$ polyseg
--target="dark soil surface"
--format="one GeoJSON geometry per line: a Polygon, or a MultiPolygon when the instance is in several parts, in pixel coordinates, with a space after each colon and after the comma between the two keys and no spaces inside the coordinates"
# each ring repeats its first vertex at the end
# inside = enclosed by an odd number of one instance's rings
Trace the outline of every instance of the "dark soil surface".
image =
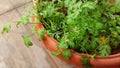
{"type": "Polygon", "coordinates": [[[115,54],[120,53],[120,45],[116,48],[112,48],[112,52],[111,50],[112,53],[110,54],[115,54]]]}

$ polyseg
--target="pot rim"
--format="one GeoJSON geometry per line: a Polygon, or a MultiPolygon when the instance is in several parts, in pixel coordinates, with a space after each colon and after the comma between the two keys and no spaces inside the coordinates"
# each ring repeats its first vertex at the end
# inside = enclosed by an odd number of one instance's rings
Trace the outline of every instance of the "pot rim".
{"type": "MultiPolygon", "coordinates": [[[[95,56],[95,59],[105,59],[108,58],[106,59],[111,58],[120,57],[120,53],[115,53],[117,54],[113,54],[108,56],[95,56]]],[[[84,53],[79,53],[75,51],[72,49],[71,50],[74,55],[85,56],[92,56],[92,55],[84,53]]],[[[57,41],[59,43],[56,39],[51,37],[48,35],[51,39],[51,40],[55,41],[57,41]],[[53,39],[54,39],[55,40],[53,40],[53,39]]]]}
{"type": "MultiPolygon", "coordinates": [[[[95,56],[96,60],[97,59],[99,58],[100,59],[104,59],[108,58],[106,59],[111,58],[120,57],[120,53],[116,53],[118,54],[115,54],[107,56],[95,56]]],[[[84,53],[79,53],[75,51],[73,54],[84,56],[92,56],[92,55],[84,53]]]]}
{"type": "MultiPolygon", "coordinates": [[[[111,58],[120,57],[120,53],[116,53],[118,54],[114,54],[107,56],[95,56],[95,59],[106,59],[111,58]]],[[[73,54],[73,55],[84,56],[91,56],[93,55],[83,53],[79,53],[75,51],[72,49],[71,50],[73,54]]],[[[36,27],[37,25],[37,30],[44,28],[45,27],[41,24],[37,24],[36,27]]],[[[50,40],[54,41],[59,43],[56,39],[51,37],[46,33],[48,35],[44,37],[50,37],[50,40]]],[[[55,47],[56,47],[56,46],[55,45],[55,47]]]]}

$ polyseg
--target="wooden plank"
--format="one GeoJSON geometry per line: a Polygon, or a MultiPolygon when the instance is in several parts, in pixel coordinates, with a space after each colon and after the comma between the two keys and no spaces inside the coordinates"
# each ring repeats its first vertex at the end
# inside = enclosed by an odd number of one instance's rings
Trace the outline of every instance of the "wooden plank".
{"type": "MultiPolygon", "coordinates": [[[[29,26],[25,27],[20,25],[20,28],[16,28],[15,25],[14,25],[10,33],[3,35],[0,36],[0,45],[1,43],[0,48],[0,68],[73,68],[75,67],[71,65],[66,63],[51,55],[50,52],[45,49],[36,38],[36,36],[32,38],[32,40],[34,44],[34,46],[28,48],[25,46],[24,45],[22,38],[20,36],[24,34],[29,34],[31,27],[29,26]]],[[[19,16],[23,15],[25,11],[24,12],[24,7],[20,7],[22,8],[18,8],[17,11],[15,10],[5,14],[1,16],[0,17],[1,21],[0,19],[0,30],[2,30],[2,26],[6,23],[10,21],[20,20],[19,19],[20,17],[19,16]],[[19,12],[20,14],[17,13],[19,12]]]]}
{"type": "MultiPolygon", "coordinates": [[[[22,34],[25,34],[29,32],[29,30],[25,28],[23,27],[25,26],[19,26],[22,28],[16,28],[15,24],[13,24],[13,26],[12,30],[8,33],[2,34],[4,35],[0,34],[0,68],[58,68],[56,64],[55,66],[55,63],[51,57],[49,57],[49,55],[45,52],[43,48],[39,47],[35,44],[33,45],[35,46],[29,47],[29,48],[25,46],[21,37],[22,34]]],[[[20,19],[19,15],[16,10],[14,10],[12,11],[0,16],[0,32],[2,31],[2,27],[7,23],[10,21],[14,21],[13,20],[15,21],[20,19]]],[[[33,43],[35,43],[34,41],[36,40],[33,40],[33,43]]],[[[39,45],[41,45],[40,43],[39,45]]]]}

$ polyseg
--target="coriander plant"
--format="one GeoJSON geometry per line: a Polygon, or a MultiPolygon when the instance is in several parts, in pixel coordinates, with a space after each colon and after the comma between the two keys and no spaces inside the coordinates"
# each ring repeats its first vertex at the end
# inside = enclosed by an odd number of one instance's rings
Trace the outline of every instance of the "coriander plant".
{"type": "Polygon", "coordinates": [[[120,43],[120,31],[119,33],[120,27],[120,8],[118,7],[120,2],[118,1],[117,1],[114,3],[110,3],[109,0],[50,0],[45,1],[41,1],[38,5],[37,10],[38,17],[41,22],[44,26],[46,30],[47,33],[52,37],[56,39],[60,42],[57,46],[60,49],[64,49],[63,53],[67,53],[65,54],[59,53],[57,54],[61,54],[66,57],[66,56],[70,58],[71,54],[69,50],[72,49],[76,51],[81,53],[82,52],[89,54],[93,54],[103,56],[107,56],[111,54],[111,50],[112,48],[116,48],[120,43]]]}
{"type": "MultiPolygon", "coordinates": [[[[44,33],[46,32],[52,37],[59,41],[59,44],[57,45],[58,49],[62,49],[62,51],[58,52],[52,52],[53,55],[57,55],[61,54],[65,59],[69,59],[70,55],[71,57],[71,53],[70,49],[72,49],[77,52],[82,53],[91,54],[95,56],[97,55],[102,56],[108,56],[112,54],[112,49],[114,49],[118,47],[120,43],[120,6],[120,1],[118,0],[117,0],[114,2],[110,2],[110,0],[40,0],[37,4],[37,6],[33,8],[29,14],[25,16],[22,16],[21,22],[20,20],[17,24],[17,25],[21,24],[28,25],[26,24],[31,24],[31,22],[29,22],[29,17],[31,17],[31,13],[35,18],[39,19],[37,21],[33,22],[34,25],[38,24],[42,24],[44,27],[44,29],[37,31],[35,27],[33,27],[32,32],[33,33],[28,36],[22,36],[27,46],[31,46],[32,44],[32,43],[29,38],[37,32],[38,32],[38,35],[39,39],[45,38],[44,37],[44,33]]],[[[3,32],[7,32],[10,30],[11,26],[12,25],[8,24],[3,28],[3,32]]]]}

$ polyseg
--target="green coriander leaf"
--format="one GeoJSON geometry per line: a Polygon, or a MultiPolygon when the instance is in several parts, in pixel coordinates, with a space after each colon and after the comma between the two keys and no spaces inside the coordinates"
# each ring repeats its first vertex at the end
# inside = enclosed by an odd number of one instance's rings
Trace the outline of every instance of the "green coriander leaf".
{"type": "Polygon", "coordinates": [[[66,50],[62,52],[62,56],[67,60],[71,57],[71,53],[70,50],[66,50]]]}
{"type": "Polygon", "coordinates": [[[119,9],[120,4],[120,0],[116,0],[114,4],[113,2],[113,6],[112,10],[114,10],[114,12],[120,12],[120,7],[119,9]]]}
{"type": "Polygon", "coordinates": [[[76,5],[76,0],[65,0],[64,3],[65,7],[70,7],[68,6],[72,7],[75,3],[76,5]]]}
{"type": "Polygon", "coordinates": [[[90,49],[92,49],[92,52],[97,46],[97,41],[99,41],[99,39],[97,38],[93,38],[91,41],[90,45],[90,49]]]}
{"type": "Polygon", "coordinates": [[[86,56],[82,56],[81,61],[83,64],[82,65],[86,68],[92,68],[92,64],[90,62],[90,58],[86,56]]]}
{"type": "Polygon", "coordinates": [[[120,27],[118,25],[116,28],[118,33],[120,33],[120,27]]]}
{"type": "Polygon", "coordinates": [[[86,2],[82,7],[84,8],[95,9],[95,3],[90,1],[86,2]]]}
{"type": "Polygon", "coordinates": [[[60,52],[51,52],[53,56],[57,56],[61,54],[60,52]]]}
{"type": "Polygon", "coordinates": [[[34,22],[35,24],[39,24],[41,22],[39,20],[35,20],[34,22]]]}
{"type": "Polygon", "coordinates": [[[117,25],[116,20],[110,20],[109,23],[111,26],[116,26],[117,25]]]}
{"type": "Polygon", "coordinates": [[[11,28],[11,24],[9,23],[5,25],[2,30],[2,33],[7,32],[8,33],[9,32],[11,28]]]}
{"type": "Polygon", "coordinates": [[[86,63],[87,63],[87,57],[86,56],[82,56],[81,62],[86,63]]]}
{"type": "Polygon", "coordinates": [[[111,51],[111,47],[108,45],[100,45],[99,49],[100,51],[99,52],[100,56],[106,56],[110,55],[111,51]]]}
{"type": "Polygon", "coordinates": [[[61,42],[62,43],[59,43],[57,47],[60,48],[67,49],[68,47],[69,46],[65,43],[61,42]]]}
{"type": "MultiPolygon", "coordinates": [[[[119,44],[119,41],[115,41],[112,43],[114,46],[114,48],[117,48],[119,44]]],[[[119,38],[120,38],[120,37],[116,37],[119,38]]]]}
{"type": "Polygon", "coordinates": [[[97,54],[94,54],[89,57],[93,60],[94,60],[94,59],[96,55],[97,54]]]}
{"type": "MultiPolygon", "coordinates": [[[[119,36],[117,38],[120,42],[120,36],[119,36]]],[[[116,40],[116,42],[117,42],[117,41],[116,40]]],[[[119,43],[119,42],[118,41],[118,43],[119,43]]]]}
{"type": "Polygon", "coordinates": [[[21,23],[25,25],[29,24],[29,16],[24,16],[26,15],[22,16],[21,21],[21,23]]]}
{"type": "Polygon", "coordinates": [[[35,34],[37,31],[35,25],[32,29],[32,34],[35,34]]]}
{"type": "Polygon", "coordinates": [[[22,37],[26,46],[28,47],[33,45],[33,44],[30,40],[30,36],[25,36],[23,35],[22,37]]]}
{"type": "Polygon", "coordinates": [[[44,28],[40,30],[38,30],[38,39],[43,39],[44,37],[45,29],[44,28]]]}
{"type": "Polygon", "coordinates": [[[18,27],[21,23],[21,21],[19,21],[16,23],[16,27],[18,27]]]}
{"type": "Polygon", "coordinates": [[[101,23],[96,23],[96,29],[102,29],[103,28],[103,24],[101,23]]]}

